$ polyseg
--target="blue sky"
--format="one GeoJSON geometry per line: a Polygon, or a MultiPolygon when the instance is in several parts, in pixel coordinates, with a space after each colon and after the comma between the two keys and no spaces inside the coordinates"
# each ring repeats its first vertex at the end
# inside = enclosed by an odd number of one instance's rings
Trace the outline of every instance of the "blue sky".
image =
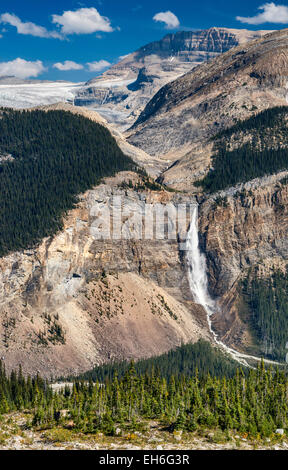
{"type": "Polygon", "coordinates": [[[176,2],[171,0],[127,0],[123,2],[112,0],[79,1],[73,0],[20,0],[0,0],[0,42],[1,46],[0,75],[14,73],[23,78],[34,77],[43,79],[83,81],[95,76],[109,63],[117,62],[119,57],[129,53],[147,43],[162,38],[166,33],[190,29],[202,29],[214,26],[254,29],[280,29],[288,26],[288,3],[247,0],[236,1],[216,0],[180,0],[176,2]]]}

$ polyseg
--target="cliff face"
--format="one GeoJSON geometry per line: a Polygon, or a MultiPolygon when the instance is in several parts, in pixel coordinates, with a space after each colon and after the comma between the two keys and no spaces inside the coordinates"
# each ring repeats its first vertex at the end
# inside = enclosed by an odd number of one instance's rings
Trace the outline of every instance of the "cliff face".
{"type": "Polygon", "coordinates": [[[220,309],[213,319],[213,324],[223,341],[235,348],[243,349],[252,344],[248,328],[239,317],[237,304],[238,300],[238,284],[246,276],[249,269],[258,265],[263,276],[271,274],[271,268],[285,266],[288,259],[288,186],[283,178],[287,176],[287,171],[283,173],[242,185],[233,191],[229,190],[221,193],[222,198],[226,197],[225,202],[217,203],[214,198],[207,199],[201,206],[199,226],[200,227],[202,248],[206,254],[211,294],[218,298],[220,309]]]}
{"type": "MultiPolygon", "coordinates": [[[[184,31],[173,34],[169,34],[159,41],[156,41],[141,48],[138,52],[138,56],[150,54],[157,54],[160,56],[167,57],[171,56],[171,52],[177,54],[185,56],[185,54],[192,52],[205,52],[212,55],[214,53],[222,53],[238,45],[241,39],[240,40],[241,31],[237,30],[222,28],[211,28],[207,30],[193,31],[184,31]]],[[[261,32],[257,32],[253,33],[248,31],[243,30],[243,40],[246,41],[246,35],[255,38],[261,34],[261,32]]]]}
{"type": "Polygon", "coordinates": [[[222,28],[211,28],[206,30],[182,32],[165,36],[162,40],[150,43],[124,58],[99,77],[91,80],[77,93],[75,104],[81,106],[93,106],[109,121],[117,125],[121,129],[130,127],[134,122],[146,105],[160,88],[189,71],[196,66],[234,47],[260,37],[270,31],[253,31],[222,28]],[[143,80],[143,69],[145,69],[145,80],[143,80]]]}
{"type": "MultiPolygon", "coordinates": [[[[186,276],[186,269],[177,240],[142,241],[137,239],[117,241],[95,239],[91,230],[95,217],[92,210],[96,204],[103,209],[111,204],[112,194],[121,196],[126,210],[141,211],[145,200],[152,204],[170,201],[178,197],[162,192],[152,192],[137,193],[132,190],[122,190],[118,186],[122,179],[118,176],[84,195],[76,208],[68,214],[64,230],[53,238],[44,240],[38,248],[22,253],[15,253],[0,260],[0,306],[1,312],[0,335],[0,356],[4,357],[6,366],[10,368],[22,364],[25,372],[33,373],[37,370],[47,376],[80,372],[105,361],[146,357],[160,354],[182,343],[193,342],[202,337],[209,338],[204,313],[200,307],[193,304],[186,276]]],[[[121,225],[128,224],[125,216],[121,225]]],[[[125,177],[133,178],[133,174],[125,177]]]]}
{"type": "MultiPolygon", "coordinates": [[[[169,168],[161,174],[161,181],[175,188],[197,195],[201,202],[200,213],[200,227],[202,250],[206,253],[211,294],[217,299],[219,308],[213,319],[213,326],[223,341],[234,348],[249,351],[254,346],[249,323],[241,314],[241,292],[242,283],[251,268],[269,279],[275,268],[284,270],[287,263],[287,172],[264,177],[212,195],[205,194],[194,185],[196,180],[201,180],[211,167],[211,155],[215,156],[214,173],[224,180],[226,168],[224,163],[217,166],[217,159],[221,160],[221,151],[225,152],[226,163],[230,173],[245,182],[245,175],[238,171],[240,167],[245,172],[250,164],[256,170],[248,175],[268,174],[288,166],[285,160],[278,167],[273,165],[261,172],[261,163],[266,164],[272,149],[282,149],[285,159],[287,119],[283,126],[283,135],[280,127],[273,130],[274,122],[264,122],[253,130],[253,123],[268,113],[258,113],[276,106],[287,106],[287,69],[288,29],[271,34],[247,44],[239,46],[202,65],[162,88],[148,104],[136,123],[127,133],[129,142],[153,155],[160,156],[170,164],[169,168]],[[260,116],[251,120],[245,131],[246,119],[256,114],[260,116]],[[220,146],[221,134],[227,146],[220,146]],[[255,164],[253,157],[259,154],[259,162],[255,164]],[[242,155],[233,150],[242,148],[242,155]],[[251,162],[244,161],[251,155],[251,162]],[[225,129],[229,129],[226,134],[220,132],[225,129]]],[[[232,179],[224,182],[228,187],[232,179]]],[[[267,311],[265,321],[269,322],[267,311]]],[[[209,176],[213,179],[213,170],[209,176]]]]}

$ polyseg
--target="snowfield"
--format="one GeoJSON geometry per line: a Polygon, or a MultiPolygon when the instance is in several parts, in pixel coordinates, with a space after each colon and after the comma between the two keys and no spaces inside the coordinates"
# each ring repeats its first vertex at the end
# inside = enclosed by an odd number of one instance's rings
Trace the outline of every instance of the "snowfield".
{"type": "Polygon", "coordinates": [[[4,107],[21,108],[28,108],[40,105],[47,105],[59,102],[73,102],[75,96],[78,90],[83,87],[84,83],[60,82],[46,82],[48,83],[18,84],[6,84],[0,85],[0,106],[4,107]]]}
{"type": "Polygon", "coordinates": [[[28,108],[40,105],[47,105],[54,104],[58,102],[73,102],[75,97],[80,89],[83,91],[87,88],[95,87],[96,88],[114,88],[126,86],[134,81],[132,80],[119,80],[114,80],[98,81],[88,85],[84,83],[62,82],[51,82],[19,84],[0,84],[0,107],[24,108],[28,108]]]}

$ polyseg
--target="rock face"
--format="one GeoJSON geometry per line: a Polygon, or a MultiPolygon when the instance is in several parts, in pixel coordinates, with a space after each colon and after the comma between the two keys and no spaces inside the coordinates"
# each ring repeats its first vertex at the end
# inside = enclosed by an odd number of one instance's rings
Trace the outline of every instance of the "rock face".
{"type": "MultiPolygon", "coordinates": [[[[95,205],[103,211],[110,206],[113,195],[121,197],[126,211],[120,227],[127,229],[127,212],[137,213],[141,211],[145,201],[150,204],[165,203],[171,201],[172,205],[178,202],[179,196],[163,192],[137,192],[120,188],[121,175],[84,194],[77,208],[68,214],[64,230],[52,239],[45,239],[38,248],[22,253],[14,253],[0,260],[0,354],[9,370],[21,363],[25,372],[34,373],[38,370],[46,376],[55,376],[87,370],[96,364],[113,360],[147,357],[160,354],[180,344],[195,341],[202,337],[209,338],[204,313],[201,308],[193,303],[188,285],[185,262],[177,240],[137,240],[137,227],[132,226],[128,230],[136,230],[135,237],[125,240],[98,240],[91,230],[96,219],[95,205]]],[[[124,174],[125,179],[133,179],[133,174],[124,174]]]]}
{"type": "Polygon", "coordinates": [[[81,106],[92,106],[110,122],[116,123],[120,129],[130,127],[149,101],[161,87],[189,71],[196,66],[234,47],[260,37],[270,31],[253,31],[222,28],[211,28],[206,30],[181,32],[165,36],[162,40],[151,43],[130,54],[99,77],[88,82],[76,95],[75,104],[81,106]]]}
{"type": "Polygon", "coordinates": [[[178,189],[192,190],[194,181],[207,172],[210,165],[211,145],[209,139],[223,129],[231,126],[236,120],[244,119],[261,110],[280,105],[286,105],[288,66],[287,56],[288,50],[288,30],[282,30],[267,35],[250,43],[239,46],[202,65],[162,88],[148,104],[133,127],[127,134],[130,143],[153,155],[161,156],[170,162],[170,167],[163,175],[163,182],[178,189]]]}
{"type": "Polygon", "coordinates": [[[127,86],[128,90],[135,92],[140,90],[144,88],[149,84],[153,83],[153,81],[158,77],[155,75],[149,75],[149,74],[148,70],[144,67],[139,70],[138,76],[136,81],[127,86]]]}

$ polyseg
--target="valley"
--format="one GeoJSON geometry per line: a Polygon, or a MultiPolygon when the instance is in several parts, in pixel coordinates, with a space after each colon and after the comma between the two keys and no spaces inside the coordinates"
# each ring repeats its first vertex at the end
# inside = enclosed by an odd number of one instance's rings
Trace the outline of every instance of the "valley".
{"type": "MultiPolygon", "coordinates": [[[[286,30],[270,33],[247,44],[249,34],[230,32],[215,29],[197,37],[203,41],[187,47],[188,33],[185,42],[189,54],[206,47],[215,54],[223,53],[163,87],[148,104],[131,129],[124,135],[92,109],[61,103],[34,107],[31,113],[43,113],[50,116],[69,116],[79,123],[85,120],[107,128],[123,152],[150,175],[143,177],[132,171],[101,181],[101,185],[82,192],[78,203],[68,212],[54,237],[44,231],[35,247],[31,248],[23,236],[23,228],[19,227],[22,240],[15,252],[2,257],[2,345],[0,349],[8,367],[16,366],[21,356],[23,369],[31,372],[36,361],[41,373],[48,376],[68,373],[73,369],[78,372],[114,358],[140,359],[162,353],[183,343],[216,337],[219,341],[241,354],[261,357],[264,350],[254,344],[251,322],[244,321],[239,309],[241,284],[252,268],[263,274],[269,269],[285,269],[286,256],[286,175],[285,168],[287,119],[286,115],[285,62],[281,62],[288,41],[286,30]],[[130,226],[132,240],[94,240],[91,230],[93,201],[110,211],[114,196],[120,197],[128,212],[142,210],[143,204],[179,206],[199,203],[199,250],[205,253],[206,262],[196,276],[199,280],[207,270],[204,290],[214,306],[209,314],[212,321],[212,333],[206,318],[205,303],[192,291],[187,264],[189,256],[183,249],[183,237],[179,232],[175,240],[141,240],[141,234],[135,237],[135,226],[130,226]],[[274,65],[267,75],[266,68],[275,43],[278,51],[271,58],[274,65]],[[242,105],[252,90],[253,104],[249,107],[242,105]],[[57,327],[61,333],[59,339],[47,332],[57,327]],[[62,365],[55,359],[61,350],[62,365]],[[124,292],[119,303],[116,291],[124,292]],[[256,159],[251,172],[249,166],[252,158],[256,159]],[[158,178],[154,188],[149,179],[158,178]],[[175,127],[175,118],[179,114],[179,126],[175,127]],[[233,34],[240,46],[231,42],[233,34]],[[221,164],[228,173],[224,178],[221,164]],[[104,291],[108,301],[103,304],[104,291]],[[239,162],[237,172],[234,160],[239,162]],[[150,300],[144,295],[150,291],[150,300]],[[281,138],[281,151],[277,146],[281,138]],[[237,87],[242,80],[245,86],[237,87]],[[165,299],[163,306],[158,298],[165,299]],[[222,153],[226,159],[221,163],[222,153]],[[39,353],[44,359],[38,361],[39,353]]],[[[119,80],[133,80],[125,71],[131,69],[131,58],[124,59],[125,67],[115,66],[96,81],[103,90],[108,83],[114,90],[119,80]]],[[[266,351],[266,359],[283,360],[285,354],[283,337],[280,356],[266,351]]],[[[145,56],[159,46],[152,46],[139,53],[145,56]]],[[[13,84],[6,78],[9,87],[18,86],[31,87],[31,84],[13,84]]],[[[169,56],[171,43],[166,51],[160,54],[162,58],[169,56]]],[[[183,37],[179,36],[178,48],[183,47],[183,37]]],[[[94,186],[91,177],[85,187],[94,186]]],[[[184,230],[188,230],[191,221],[187,220],[184,230]]],[[[39,86],[53,87],[50,82],[39,86]]]]}
{"type": "Polygon", "coordinates": [[[100,75],[84,83],[21,80],[13,77],[0,78],[0,225],[0,447],[23,449],[161,449],[252,449],[287,449],[287,376],[286,369],[288,296],[288,150],[287,131],[288,29],[251,31],[216,27],[205,30],[176,32],[134,51],[100,75]],[[49,385],[58,380],[73,384],[54,393],[49,385]]]}

